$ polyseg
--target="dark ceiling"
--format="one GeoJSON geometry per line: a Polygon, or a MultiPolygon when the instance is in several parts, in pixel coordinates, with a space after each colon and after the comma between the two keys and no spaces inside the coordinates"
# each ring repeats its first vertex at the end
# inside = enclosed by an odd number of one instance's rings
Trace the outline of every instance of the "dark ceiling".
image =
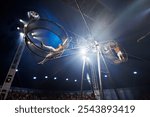
{"type": "MultiPolygon", "coordinates": [[[[149,33],[150,31],[150,0],[77,0],[79,4],[93,36],[97,40],[101,42],[109,40],[115,40],[122,45],[128,54],[129,58],[127,62],[117,65],[112,64],[108,62],[108,66],[111,75],[111,79],[115,85],[112,85],[108,78],[104,78],[104,73],[102,73],[103,88],[114,88],[133,87],[137,87],[150,85],[150,55],[149,51],[150,37],[149,33]],[[136,41],[142,37],[144,38],[138,42],[136,41]],[[138,74],[132,74],[135,70],[138,74]]],[[[61,24],[65,28],[69,35],[73,37],[74,40],[81,37],[85,38],[89,36],[89,33],[81,16],[74,0],[11,0],[7,0],[3,1],[1,0],[0,15],[1,16],[0,21],[0,57],[0,84],[2,85],[4,80],[6,76],[10,65],[20,40],[19,39],[19,32],[15,29],[19,24],[19,18],[26,20],[27,19],[26,12],[32,10],[34,10],[38,12],[42,18],[46,18],[52,20],[61,24]]],[[[36,64],[42,59],[31,53],[26,47],[24,52],[16,74],[13,86],[29,88],[41,89],[58,90],[80,90],[80,86],[82,63],[81,57],[71,56],[60,59],[50,61],[43,65],[36,64]],[[35,75],[37,78],[36,80],[32,80],[35,75]],[[43,78],[48,75],[48,79],[43,78]],[[57,80],[52,79],[57,76],[57,80]],[[76,78],[77,82],[73,82],[76,78]],[[65,81],[67,77],[69,80],[65,81]]],[[[85,82],[84,88],[89,90],[89,85],[86,79],[85,82]]],[[[106,71],[105,70],[102,64],[102,70],[106,71]]]]}

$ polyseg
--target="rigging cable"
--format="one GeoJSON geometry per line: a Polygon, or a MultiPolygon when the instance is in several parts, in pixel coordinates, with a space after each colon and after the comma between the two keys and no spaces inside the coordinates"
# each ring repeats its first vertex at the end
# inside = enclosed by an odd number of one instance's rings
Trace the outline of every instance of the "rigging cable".
{"type": "Polygon", "coordinates": [[[147,33],[143,36],[136,41],[139,42],[149,35],[150,33],[149,31],[148,33],[147,33]]]}
{"type": "Polygon", "coordinates": [[[75,0],[76,5],[79,10],[80,13],[82,17],[86,27],[90,35],[91,38],[92,36],[92,34],[88,24],[85,18],[79,5],[77,1],[78,0],[75,0]]]}

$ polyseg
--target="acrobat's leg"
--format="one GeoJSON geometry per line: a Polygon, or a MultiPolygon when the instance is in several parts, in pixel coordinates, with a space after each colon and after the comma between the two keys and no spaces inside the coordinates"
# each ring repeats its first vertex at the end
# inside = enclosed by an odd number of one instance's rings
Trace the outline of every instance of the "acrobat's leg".
{"type": "Polygon", "coordinates": [[[122,58],[120,54],[119,56],[118,56],[120,61],[122,61],[122,58]]]}
{"type": "Polygon", "coordinates": [[[121,58],[122,53],[119,51],[117,54],[118,57],[121,62],[122,60],[122,56],[121,58]]]}
{"type": "Polygon", "coordinates": [[[44,64],[46,62],[52,57],[52,53],[49,53],[42,61],[37,64],[44,64]]]}
{"type": "Polygon", "coordinates": [[[125,61],[125,59],[123,55],[124,54],[121,55],[122,61],[125,61]]]}
{"type": "Polygon", "coordinates": [[[117,53],[119,54],[117,54],[120,61],[125,61],[125,59],[122,52],[121,51],[117,53]]]}
{"type": "Polygon", "coordinates": [[[37,64],[45,64],[43,63],[47,62],[48,59],[45,57],[42,61],[37,64]]]}

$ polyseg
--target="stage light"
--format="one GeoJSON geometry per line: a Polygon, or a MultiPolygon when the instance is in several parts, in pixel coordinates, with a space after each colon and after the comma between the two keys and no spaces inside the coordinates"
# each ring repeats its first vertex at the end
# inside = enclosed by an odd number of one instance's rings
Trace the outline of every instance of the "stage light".
{"type": "Polygon", "coordinates": [[[70,79],[66,78],[66,82],[67,81],[70,79]]]}
{"type": "Polygon", "coordinates": [[[22,23],[23,23],[25,22],[21,19],[18,20],[22,23]]]}
{"type": "Polygon", "coordinates": [[[32,36],[34,36],[34,33],[31,33],[32,36]]]}
{"type": "Polygon", "coordinates": [[[27,27],[27,24],[24,24],[24,27],[27,27]]]}
{"type": "Polygon", "coordinates": [[[27,23],[21,19],[18,20],[23,24],[24,24],[24,27],[27,27],[27,23]]]}
{"type": "Polygon", "coordinates": [[[24,33],[22,32],[20,32],[20,36],[23,37],[24,37],[24,33]]]}
{"type": "Polygon", "coordinates": [[[18,72],[18,69],[16,69],[16,72],[18,72]]]}
{"type": "Polygon", "coordinates": [[[33,36],[36,36],[36,33],[35,32],[30,34],[33,36]]]}
{"type": "Polygon", "coordinates": [[[75,82],[77,82],[76,78],[74,81],[75,82]]]}
{"type": "Polygon", "coordinates": [[[25,25],[27,23],[21,19],[18,20],[25,25]]]}
{"type": "Polygon", "coordinates": [[[105,75],[103,76],[106,78],[109,76],[105,75]]]}
{"type": "Polygon", "coordinates": [[[88,60],[90,59],[86,56],[87,54],[87,49],[86,48],[82,48],[80,51],[81,56],[82,54],[82,59],[84,60],[88,60]]]}
{"type": "Polygon", "coordinates": [[[33,77],[34,80],[38,78],[37,77],[33,77]]]}
{"type": "Polygon", "coordinates": [[[83,60],[88,61],[89,61],[89,57],[88,57],[84,55],[82,57],[83,60]]]}
{"type": "Polygon", "coordinates": [[[20,30],[20,27],[17,27],[17,30],[20,30]]]}
{"type": "Polygon", "coordinates": [[[33,36],[34,39],[36,39],[36,36],[33,36]]]}
{"type": "Polygon", "coordinates": [[[29,41],[26,42],[29,44],[31,44],[31,42],[29,41]]]}
{"type": "Polygon", "coordinates": [[[84,55],[83,57],[82,55],[83,60],[84,60],[88,57],[84,55]]]}
{"type": "Polygon", "coordinates": [[[132,73],[135,75],[138,73],[135,71],[132,73]]]}
{"type": "Polygon", "coordinates": [[[58,77],[54,77],[54,80],[58,79],[56,78],[58,77]]]}
{"type": "Polygon", "coordinates": [[[87,50],[88,49],[82,48],[80,52],[82,55],[86,55],[87,51],[87,50]]]}
{"type": "Polygon", "coordinates": [[[49,78],[47,77],[49,76],[45,76],[45,79],[49,78]]]}

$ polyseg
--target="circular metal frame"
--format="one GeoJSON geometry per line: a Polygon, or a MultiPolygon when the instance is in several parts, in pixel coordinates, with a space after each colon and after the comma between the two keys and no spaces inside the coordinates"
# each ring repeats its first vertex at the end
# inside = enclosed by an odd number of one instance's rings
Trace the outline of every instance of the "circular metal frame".
{"type": "Polygon", "coordinates": [[[40,19],[40,17],[38,13],[34,11],[28,11],[27,14],[29,19],[32,20],[36,20],[40,19]]]}
{"type": "Polygon", "coordinates": [[[108,42],[104,44],[103,43],[102,52],[104,54],[107,59],[108,57],[108,61],[111,63],[115,64],[119,64],[127,61],[128,60],[128,56],[124,48],[120,46],[122,45],[119,44],[115,41],[112,41],[108,42]],[[124,59],[123,61],[120,61],[116,54],[111,46],[112,44],[115,45],[116,45],[121,49],[119,50],[123,53],[124,59]]]}
{"type": "MultiPolygon", "coordinates": [[[[33,30],[39,30],[39,29],[48,31],[54,34],[59,37],[60,40],[61,38],[62,44],[67,38],[68,40],[68,35],[64,28],[60,25],[57,23],[47,19],[40,19],[36,20],[30,20],[28,24],[27,24],[25,28],[24,26],[25,42],[27,46],[30,51],[38,56],[45,58],[46,56],[50,51],[48,51],[42,48],[38,45],[37,45],[34,43],[29,35],[31,33],[32,33],[33,30]]],[[[62,54],[63,54],[64,51],[62,51],[59,53],[54,54],[54,58],[60,56],[62,54]]],[[[65,48],[67,47],[66,45],[65,48]]]]}

